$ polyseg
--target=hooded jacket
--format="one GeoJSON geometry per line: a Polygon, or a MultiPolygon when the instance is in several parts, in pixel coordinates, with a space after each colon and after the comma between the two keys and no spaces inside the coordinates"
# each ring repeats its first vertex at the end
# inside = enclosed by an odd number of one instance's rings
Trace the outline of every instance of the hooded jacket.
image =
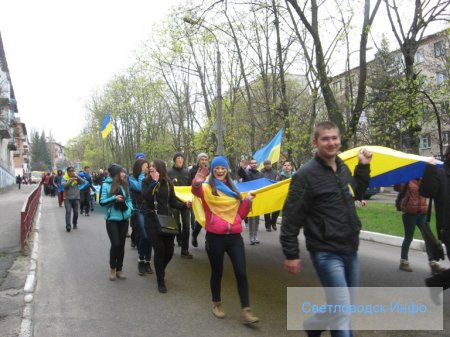
{"type": "Polygon", "coordinates": [[[116,195],[110,195],[111,188],[113,179],[109,177],[104,180],[101,188],[100,195],[99,204],[103,207],[104,211],[104,219],[107,221],[123,221],[128,219],[131,215],[133,210],[133,206],[130,194],[126,194],[125,190],[121,185],[121,192],[124,197],[124,204],[126,205],[126,209],[124,211],[120,202],[116,202],[116,195]]]}

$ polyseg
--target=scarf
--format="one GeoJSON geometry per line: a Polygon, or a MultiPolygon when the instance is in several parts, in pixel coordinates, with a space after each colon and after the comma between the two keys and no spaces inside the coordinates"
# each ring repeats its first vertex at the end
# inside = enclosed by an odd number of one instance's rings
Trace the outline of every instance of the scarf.
{"type": "MultiPolygon", "coordinates": [[[[84,182],[79,186],[78,187],[78,189],[81,190],[86,187],[89,183],[88,181],[82,178],[80,179],[84,182]]],[[[67,172],[66,172],[63,177],[64,180],[69,182],[72,177],[69,176],[67,172]]],[[[72,182],[71,181],[70,186],[74,186],[79,185],[78,184],[77,180],[76,180],[72,182]]]]}
{"type": "Polygon", "coordinates": [[[228,186],[221,182],[219,182],[215,179],[216,186],[218,191],[218,196],[212,194],[212,191],[210,185],[206,183],[203,184],[204,195],[204,199],[211,211],[213,213],[217,215],[226,221],[232,224],[233,223],[239,208],[240,204],[240,199],[236,198],[237,194],[231,190],[228,186]],[[222,184],[227,188],[223,188],[222,184]]]}
{"type": "MultiPolygon", "coordinates": [[[[64,180],[66,181],[70,181],[70,180],[72,177],[71,178],[67,172],[66,172],[63,177],[64,180]]],[[[72,186],[78,185],[77,180],[74,181],[69,184],[72,186]]]]}

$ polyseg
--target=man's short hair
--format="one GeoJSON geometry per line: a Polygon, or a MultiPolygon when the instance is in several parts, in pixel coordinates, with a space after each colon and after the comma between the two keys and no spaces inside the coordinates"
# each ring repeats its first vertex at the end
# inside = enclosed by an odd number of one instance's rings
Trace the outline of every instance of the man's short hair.
{"type": "Polygon", "coordinates": [[[264,160],[263,165],[269,165],[270,164],[271,166],[271,161],[269,160],[264,160]]]}
{"type": "Polygon", "coordinates": [[[338,127],[334,122],[328,121],[324,121],[317,124],[314,131],[313,137],[315,140],[318,139],[319,136],[321,131],[324,130],[337,129],[339,134],[340,132],[338,127]]]}
{"type": "Polygon", "coordinates": [[[91,167],[89,166],[85,166],[84,169],[85,170],[91,167]]]}

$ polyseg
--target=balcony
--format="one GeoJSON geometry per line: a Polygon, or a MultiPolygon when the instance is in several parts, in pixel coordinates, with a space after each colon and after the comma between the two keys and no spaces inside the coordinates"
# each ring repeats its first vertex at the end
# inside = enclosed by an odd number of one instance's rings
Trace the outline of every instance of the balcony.
{"type": "Polygon", "coordinates": [[[12,141],[8,142],[8,143],[7,147],[9,151],[17,151],[17,147],[15,143],[12,141]]]}
{"type": "Polygon", "coordinates": [[[0,119],[0,138],[8,139],[12,137],[11,132],[11,128],[2,121],[0,119]]]}
{"type": "Polygon", "coordinates": [[[20,151],[14,151],[13,153],[13,157],[19,157],[20,155],[20,151]]]}

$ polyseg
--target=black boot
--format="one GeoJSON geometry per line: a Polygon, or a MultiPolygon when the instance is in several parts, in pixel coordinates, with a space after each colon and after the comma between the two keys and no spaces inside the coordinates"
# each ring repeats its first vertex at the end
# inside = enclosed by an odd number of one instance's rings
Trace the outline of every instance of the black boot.
{"type": "Polygon", "coordinates": [[[164,280],[160,281],[158,281],[158,291],[161,293],[167,293],[167,290],[164,280]]]}
{"type": "Polygon", "coordinates": [[[138,274],[141,276],[145,275],[146,270],[145,269],[145,261],[143,260],[139,260],[138,263],[138,274]]]}

